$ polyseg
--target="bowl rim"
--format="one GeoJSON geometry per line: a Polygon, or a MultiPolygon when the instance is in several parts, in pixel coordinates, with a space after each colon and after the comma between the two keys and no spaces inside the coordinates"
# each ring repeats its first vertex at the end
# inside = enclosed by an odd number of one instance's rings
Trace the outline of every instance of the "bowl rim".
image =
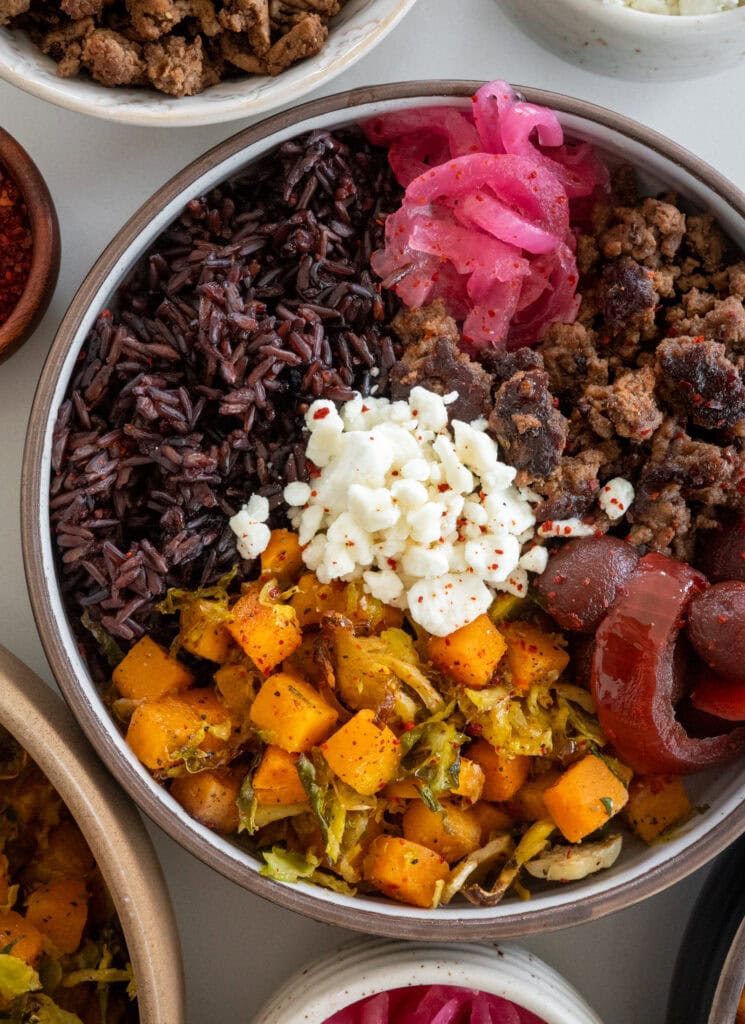
{"type": "MultiPolygon", "coordinates": [[[[153,217],[200,177],[250,146],[315,116],[339,113],[371,102],[469,98],[482,82],[459,80],[429,80],[364,87],[315,100],[273,116],[220,143],[169,180],[125,224],[92,267],[72,301],[55,338],[40,377],[32,407],[23,458],[21,486],[21,524],[24,567],[33,612],[45,652],[60,687],[76,717],[97,752],[140,808],[184,848],[241,886],[265,898],[317,920],[376,935],[411,938],[467,940],[504,938],[560,928],[592,920],[655,894],[699,868],[745,831],[745,799],[732,809],[704,835],[678,854],[634,877],[570,903],[530,910],[521,904],[497,919],[465,914],[436,920],[413,908],[399,914],[378,912],[369,905],[350,907],[314,896],[311,888],[278,883],[249,870],[219,846],[207,831],[179,819],[172,806],[148,785],[149,780],[127,760],[77,678],[58,627],[45,573],[44,548],[39,512],[47,498],[47,483],[43,476],[44,441],[60,369],[75,338],[77,328],[97,293],[105,286],[120,255],[132,245],[153,217]]],[[[608,128],[664,157],[715,192],[745,220],[745,194],[702,160],[660,134],[628,118],[588,102],[542,90],[514,86],[530,100],[608,128]]]]}
{"type": "MultiPolygon", "coordinates": [[[[113,103],[99,106],[90,102],[75,89],[82,79],[52,78],[48,81],[26,75],[0,60],[0,78],[33,96],[69,110],[110,122],[150,127],[184,127],[223,123],[228,121],[261,116],[284,105],[294,103],[333,80],[373,50],[398,24],[418,0],[387,0],[392,9],[367,34],[322,68],[316,67],[314,56],[296,66],[303,68],[303,73],[298,79],[286,80],[282,74],[272,79],[268,76],[249,76],[232,80],[240,91],[241,84],[254,82],[259,77],[269,80],[271,86],[252,98],[240,92],[228,98],[212,101],[210,88],[193,97],[177,98],[155,91],[109,88],[86,79],[85,84],[99,96],[109,95],[113,103]]],[[[0,29],[0,38],[11,28],[0,29]]],[[[50,60],[39,51],[38,59],[50,60]]]]}
{"type": "Polygon", "coordinates": [[[0,361],[12,354],[28,337],[45,313],[55,288],[60,268],[61,246],[59,225],[54,203],[45,180],[31,156],[12,135],[0,127],[0,164],[5,167],[22,195],[28,211],[33,245],[31,266],[24,290],[17,304],[5,322],[0,325],[0,361]]]}
{"type": "Polygon", "coordinates": [[[734,22],[735,17],[745,18],[745,7],[740,6],[722,11],[718,11],[699,14],[685,15],[645,11],[623,5],[607,3],[603,0],[552,0],[555,2],[587,11],[594,11],[596,17],[618,18],[637,19],[640,27],[643,20],[647,20],[645,28],[649,28],[651,24],[648,19],[656,20],[665,25],[666,31],[688,31],[699,26],[704,21],[710,25],[712,18],[726,18],[734,22]],[[685,27],[671,29],[672,24],[680,23],[685,27]]]}
{"type": "Polygon", "coordinates": [[[137,811],[95,755],[63,701],[43,681],[5,647],[0,644],[0,724],[15,736],[59,793],[88,842],[110,892],[122,926],[138,989],[138,1008],[140,1024],[185,1024],[185,1014],[183,970],[179,935],[166,883],[153,846],[137,811]]]}

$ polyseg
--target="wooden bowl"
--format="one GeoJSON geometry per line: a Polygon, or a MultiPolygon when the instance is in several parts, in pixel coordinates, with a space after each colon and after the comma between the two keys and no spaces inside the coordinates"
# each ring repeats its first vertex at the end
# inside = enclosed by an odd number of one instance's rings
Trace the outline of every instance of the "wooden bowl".
{"type": "MultiPolygon", "coordinates": [[[[50,527],[49,488],[55,419],[84,341],[100,310],[116,303],[117,290],[140,257],[189,202],[245,168],[289,138],[314,129],[337,128],[392,110],[443,103],[470,110],[472,93],[483,83],[456,81],[417,81],[364,88],[315,100],[272,117],[219,144],[166,183],[124,226],[86,277],[63,320],[41,376],[29,422],[22,471],[22,541],[27,583],[40,637],[55,676],[81,726],[110,770],[143,810],[175,840],[217,871],[262,897],[325,922],[374,934],[396,937],[445,941],[502,938],[566,927],[602,916],[659,892],[704,864],[745,831],[745,763],[699,776],[690,783],[693,804],[709,806],[670,841],[648,847],[630,835],[615,866],[577,882],[534,893],[531,901],[507,900],[493,908],[456,905],[423,910],[369,895],[352,897],[303,883],[292,885],[261,876],[259,860],[240,845],[216,834],[190,816],[135,757],[109,712],[81,656],[63,602],[50,527]]],[[[715,170],[658,133],[611,111],[563,95],[519,87],[529,101],[553,107],[571,139],[592,141],[612,162],[632,162],[640,172],[644,192],[655,193],[673,188],[697,208],[711,210],[729,236],[745,251],[745,195],[715,170]]]]}
{"type": "Polygon", "coordinates": [[[32,671],[0,644],[0,724],[12,734],[44,772],[76,820],[100,868],[112,898],[123,929],[137,987],[140,1024],[185,1024],[182,965],[178,933],[165,881],[149,837],[134,807],[101,765],[61,700],[32,671]]]}
{"type": "Polygon", "coordinates": [[[46,184],[39,170],[24,148],[9,134],[0,127],[0,162],[15,181],[25,201],[29,215],[33,240],[32,262],[27,284],[17,305],[6,321],[0,325],[0,362],[12,354],[31,334],[48,308],[58,277],[61,250],[58,220],[53,202],[46,184]]]}

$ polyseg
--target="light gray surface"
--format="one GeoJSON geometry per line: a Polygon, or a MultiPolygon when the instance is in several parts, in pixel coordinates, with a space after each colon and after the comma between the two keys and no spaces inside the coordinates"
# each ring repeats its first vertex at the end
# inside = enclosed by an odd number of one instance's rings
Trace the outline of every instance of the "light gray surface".
{"type": "MultiPolygon", "coordinates": [[[[42,327],[21,351],[0,367],[0,549],[3,571],[0,589],[0,640],[49,680],[50,676],[34,627],[23,580],[18,523],[20,466],[25,426],[36,381],[55,327],[86,271],[125,219],[165,180],[200,153],[244,125],[162,130],[118,127],[50,107],[0,82],[0,123],[28,148],[46,177],[58,208],[63,240],[63,261],[58,289],[42,327]]],[[[493,0],[422,0],[389,40],[329,88],[329,92],[371,83],[429,77],[503,78],[571,94],[617,109],[665,133],[702,156],[745,188],[745,142],[737,113],[745,88],[745,67],[689,83],[653,86],[601,78],[573,67],[541,50],[512,27],[493,0]]],[[[185,953],[191,1024],[246,1022],[281,980],[313,956],[345,941],[349,934],[290,915],[225,882],[152,828],[176,905],[185,953]]],[[[609,1024],[661,1024],[673,962],[685,922],[706,872],[701,872],[662,895],[599,922],[526,940],[523,944],[566,974],[609,1024]]]]}

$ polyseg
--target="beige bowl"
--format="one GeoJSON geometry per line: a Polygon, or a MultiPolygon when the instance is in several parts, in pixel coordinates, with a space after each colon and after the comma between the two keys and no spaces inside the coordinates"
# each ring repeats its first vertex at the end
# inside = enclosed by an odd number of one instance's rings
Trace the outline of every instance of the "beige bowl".
{"type": "MultiPolygon", "coordinates": [[[[371,87],[324,98],[280,114],[225,141],[186,168],[159,191],[128,222],[93,267],[64,318],[45,365],[29,421],[22,476],[22,525],[25,568],[34,613],[50,664],[74,712],[97,751],[139,806],[179,843],[221,873],[263,897],[323,921],[374,934],[432,940],[493,939],[565,927],[617,910],[662,890],[708,861],[745,829],[745,764],[697,777],[690,786],[695,805],[708,807],[671,841],[648,848],[629,835],[616,865],[602,873],[534,895],[530,901],[508,900],[492,908],[452,905],[426,911],[381,898],[348,896],[305,884],[289,885],[261,876],[259,861],[242,846],[214,833],[192,818],[136,759],[104,704],[81,657],[62,602],[50,532],[48,500],[53,425],[81,346],[99,311],[116,301],[117,290],[133,265],[188,202],[242,170],[286,140],[309,130],[341,127],[393,110],[442,103],[470,110],[471,97],[481,82],[433,81],[371,87]]],[[[527,100],[554,108],[569,137],[593,142],[611,161],[631,162],[638,168],[643,187],[650,193],[676,189],[697,206],[711,211],[735,241],[745,250],[745,195],[709,166],[654,131],[600,107],[553,93],[525,88],[527,100]]]]}
{"type": "Polygon", "coordinates": [[[185,1024],[181,953],[177,929],[165,881],[149,837],[135,809],[100,764],[61,700],[32,671],[0,644],[0,723],[13,735],[44,772],[70,810],[83,833],[100,868],[111,895],[123,929],[137,984],[140,1024],[185,1024]]]}

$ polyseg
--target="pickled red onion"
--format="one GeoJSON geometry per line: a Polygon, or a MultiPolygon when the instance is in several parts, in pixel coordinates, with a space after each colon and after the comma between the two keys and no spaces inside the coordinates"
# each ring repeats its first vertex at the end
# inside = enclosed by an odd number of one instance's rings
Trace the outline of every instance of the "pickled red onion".
{"type": "Polygon", "coordinates": [[[496,995],[453,986],[433,985],[398,989],[368,997],[334,1014],[324,1024],[387,1024],[404,1021],[408,1024],[545,1024],[536,1015],[496,995]]]}
{"type": "Polygon", "coordinates": [[[506,82],[493,82],[480,88],[473,98],[472,112],[464,113],[447,106],[395,112],[370,121],[364,128],[372,142],[389,146],[389,160],[399,182],[407,188],[401,208],[387,219],[385,249],[373,254],[372,267],[407,305],[421,306],[441,297],[452,315],[463,323],[463,339],[475,347],[494,346],[518,347],[537,343],[550,322],[574,320],[579,306],[574,236],[570,227],[571,202],[608,187],[608,172],[588,144],[564,145],[562,127],[553,110],[521,101],[506,82]]]}

